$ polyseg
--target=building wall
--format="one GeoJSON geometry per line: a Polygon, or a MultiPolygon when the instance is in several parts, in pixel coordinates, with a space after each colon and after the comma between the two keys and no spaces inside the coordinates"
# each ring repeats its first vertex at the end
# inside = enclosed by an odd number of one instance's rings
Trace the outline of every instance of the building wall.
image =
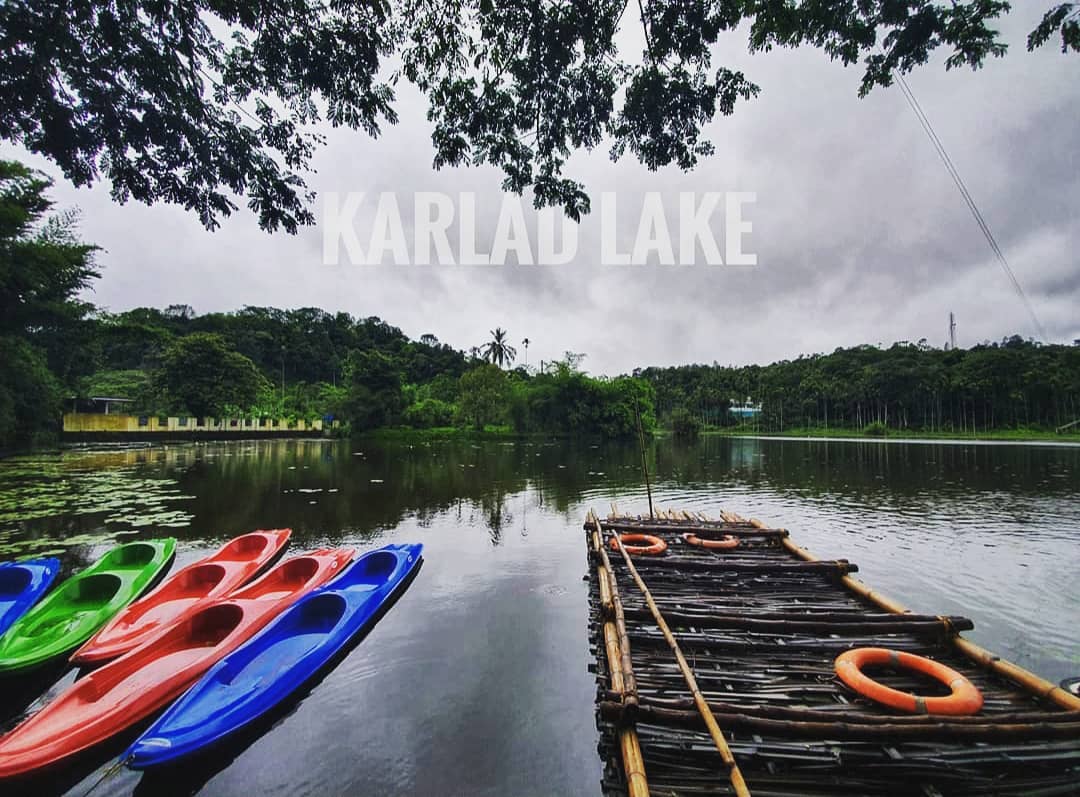
{"type": "Polygon", "coordinates": [[[63,432],[124,432],[137,430],[138,417],[133,416],[110,414],[65,413],[63,417],[63,432]]]}
{"type": "MultiPolygon", "coordinates": [[[[73,435],[115,433],[126,436],[145,434],[152,437],[156,434],[180,435],[197,432],[200,437],[212,433],[226,437],[236,435],[248,436],[272,433],[279,436],[288,433],[322,432],[325,424],[321,419],[310,422],[299,420],[290,423],[287,419],[245,419],[215,419],[211,418],[139,416],[118,414],[78,413],[65,413],[63,417],[63,433],[73,435]]],[[[339,424],[335,420],[332,425],[335,429],[339,424]]]]}

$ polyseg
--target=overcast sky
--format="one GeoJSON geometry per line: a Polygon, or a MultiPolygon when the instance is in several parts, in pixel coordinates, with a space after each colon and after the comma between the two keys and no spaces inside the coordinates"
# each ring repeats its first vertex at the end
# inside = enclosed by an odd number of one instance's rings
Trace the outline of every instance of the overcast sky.
{"type": "MultiPolygon", "coordinates": [[[[113,311],[186,302],[200,312],[236,309],[244,305],[309,306],[383,318],[415,338],[429,332],[460,349],[483,343],[496,325],[510,329],[512,343],[530,337],[529,364],[571,351],[587,353],[586,370],[610,375],[648,364],[767,362],[849,345],[925,339],[936,346],[945,342],[948,312],[956,312],[960,346],[1017,333],[1034,337],[1032,323],[898,87],[857,98],[861,68],[845,69],[816,50],[776,51],[750,57],[740,45],[724,63],[742,69],[763,88],[761,95],[707,128],[718,154],[687,174],[674,167],[650,173],[628,157],[612,164],[605,148],[573,157],[568,174],[584,181],[597,210],[580,225],[577,260],[565,266],[323,266],[323,230],[310,227],[296,236],[263,233],[245,209],[211,233],[177,206],[115,205],[105,185],[76,191],[46,162],[5,144],[2,155],[21,158],[57,177],[56,200],[83,209],[83,236],[104,248],[98,259],[104,274],[89,299],[113,311]],[[743,246],[758,256],[758,266],[599,266],[599,193],[617,191],[621,216],[635,220],[645,191],[663,191],[672,225],[680,191],[753,191],[758,201],[743,213],[755,228],[743,246]]],[[[1045,3],[1022,3],[1002,25],[1011,52],[977,72],[943,69],[944,52],[907,78],[1012,265],[1051,341],[1080,339],[1080,80],[1080,55],[1063,56],[1054,43],[1031,55],[1023,42],[1045,3]]],[[[400,122],[375,141],[356,131],[331,131],[308,182],[316,191],[395,191],[404,204],[418,191],[477,192],[481,240],[490,235],[502,200],[497,169],[433,170],[425,101],[406,87],[398,91],[400,122]]],[[[620,225],[620,249],[631,248],[634,225],[620,225]]],[[[371,223],[373,199],[362,206],[356,227],[371,223]]]]}

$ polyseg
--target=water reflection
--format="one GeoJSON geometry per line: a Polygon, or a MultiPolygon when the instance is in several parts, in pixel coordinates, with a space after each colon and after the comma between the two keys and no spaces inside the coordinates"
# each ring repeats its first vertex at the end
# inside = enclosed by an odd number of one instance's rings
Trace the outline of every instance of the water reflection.
{"type": "MultiPolygon", "coordinates": [[[[190,519],[180,528],[105,522],[126,507],[76,514],[59,507],[50,515],[0,521],[0,535],[28,552],[60,548],[67,571],[83,566],[117,540],[168,534],[180,537],[179,565],[203,556],[228,537],[256,528],[292,527],[294,552],[331,543],[364,549],[390,542],[423,541],[427,562],[417,581],[369,637],[307,694],[238,745],[187,768],[175,779],[111,771],[103,757],[50,783],[35,784],[35,793],[55,793],[76,779],[72,794],[116,795],[170,793],[301,795],[444,793],[449,782],[461,793],[499,795],[595,794],[599,780],[586,623],[585,560],[581,523],[587,508],[646,511],[639,452],[635,445],[541,440],[502,441],[348,442],[267,440],[108,452],[86,452],[0,464],[0,494],[28,480],[43,488],[66,481],[67,500],[93,500],[86,474],[106,474],[140,484],[169,479],[190,519]]],[[[970,615],[976,622],[974,639],[1054,679],[1080,673],[1079,592],[1080,448],[705,438],[689,446],[665,439],[651,443],[648,456],[657,504],[716,513],[723,507],[791,528],[799,542],[824,557],[845,556],[859,563],[864,579],[921,611],[970,615]]]]}

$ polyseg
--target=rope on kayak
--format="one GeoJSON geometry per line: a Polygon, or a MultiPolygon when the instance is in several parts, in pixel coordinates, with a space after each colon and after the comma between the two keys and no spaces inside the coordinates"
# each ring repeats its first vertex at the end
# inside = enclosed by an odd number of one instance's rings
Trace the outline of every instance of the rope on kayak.
{"type": "Polygon", "coordinates": [[[135,757],[130,754],[127,758],[119,759],[112,765],[105,770],[94,784],[84,793],[83,797],[87,797],[104,781],[114,776],[122,770],[135,757]]]}

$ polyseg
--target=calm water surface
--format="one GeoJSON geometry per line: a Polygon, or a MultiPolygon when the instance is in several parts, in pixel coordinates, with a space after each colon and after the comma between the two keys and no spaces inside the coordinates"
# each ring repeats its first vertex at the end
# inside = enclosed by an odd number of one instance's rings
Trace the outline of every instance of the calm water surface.
{"type": "MultiPolygon", "coordinates": [[[[328,545],[351,545],[361,551],[393,542],[418,541],[425,545],[425,565],[409,590],[361,644],[307,693],[221,752],[165,773],[142,775],[111,766],[120,747],[99,752],[29,787],[34,794],[381,795],[598,795],[600,775],[586,628],[586,560],[581,524],[587,508],[646,511],[636,447],[561,441],[399,443],[366,441],[260,441],[62,455],[0,462],[0,557],[56,551],[69,572],[87,564],[119,540],[170,535],[180,538],[178,565],[206,555],[229,537],[257,528],[292,527],[292,552],[328,545]]],[[[650,451],[657,505],[717,513],[722,507],[790,529],[798,542],[822,557],[846,557],[859,564],[861,577],[918,611],[967,615],[976,621],[975,640],[1055,681],[1080,671],[1080,448],[708,438],[690,446],[658,440],[650,451]]],[[[72,681],[75,673],[54,673],[45,682],[1,682],[4,729],[72,681]]]]}

